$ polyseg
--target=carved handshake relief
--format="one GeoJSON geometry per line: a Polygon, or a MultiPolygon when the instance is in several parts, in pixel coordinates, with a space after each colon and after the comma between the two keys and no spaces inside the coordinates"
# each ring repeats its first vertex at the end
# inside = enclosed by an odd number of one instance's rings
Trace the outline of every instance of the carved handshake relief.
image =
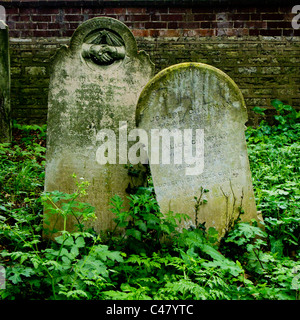
{"type": "Polygon", "coordinates": [[[125,47],[123,41],[120,37],[115,34],[107,30],[103,30],[92,36],[82,45],[82,54],[83,58],[90,59],[95,63],[101,65],[107,65],[112,63],[117,60],[123,59],[125,56],[125,47]]]}

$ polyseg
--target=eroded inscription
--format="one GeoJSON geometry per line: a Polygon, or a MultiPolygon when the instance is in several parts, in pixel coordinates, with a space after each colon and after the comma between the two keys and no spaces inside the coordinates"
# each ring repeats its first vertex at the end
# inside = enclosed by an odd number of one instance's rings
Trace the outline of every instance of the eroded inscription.
{"type": "MultiPolygon", "coordinates": [[[[162,163],[150,165],[155,189],[158,201],[163,212],[172,211],[190,214],[192,224],[196,221],[206,222],[206,226],[214,226],[223,234],[228,227],[229,213],[236,218],[239,213],[237,203],[242,203],[246,219],[256,218],[256,209],[244,133],[244,125],[247,119],[247,114],[242,95],[234,82],[226,75],[217,69],[203,64],[191,63],[186,63],[173,66],[164,70],[153,79],[144,90],[137,107],[137,122],[139,127],[150,131],[154,128],[180,129],[204,130],[204,170],[200,174],[188,176],[184,173],[188,167],[192,168],[188,163],[168,165],[162,163]],[[195,219],[195,196],[199,196],[199,191],[202,187],[210,191],[206,196],[208,201],[201,209],[198,219],[195,219]]],[[[174,145],[171,149],[172,156],[176,157],[176,149],[174,145]]]]}

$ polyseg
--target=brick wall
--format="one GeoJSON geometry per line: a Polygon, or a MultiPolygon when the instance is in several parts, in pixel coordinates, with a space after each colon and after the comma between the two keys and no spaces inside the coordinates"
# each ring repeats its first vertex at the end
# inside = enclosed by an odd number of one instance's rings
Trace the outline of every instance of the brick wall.
{"type": "MultiPolygon", "coordinates": [[[[33,123],[42,123],[46,121],[50,58],[62,44],[68,44],[69,38],[82,22],[97,16],[109,16],[124,22],[132,31],[138,42],[139,49],[147,51],[155,64],[157,72],[170,65],[186,61],[204,62],[219,68],[233,78],[243,92],[249,112],[250,123],[257,121],[251,111],[254,106],[266,107],[270,105],[270,99],[278,98],[300,109],[300,94],[299,90],[300,78],[300,30],[292,29],[291,20],[296,15],[291,13],[292,5],[285,1],[284,5],[260,6],[253,7],[249,5],[237,6],[225,1],[221,4],[207,6],[208,1],[183,1],[181,6],[165,1],[164,5],[154,6],[152,1],[134,6],[138,2],[128,1],[85,1],[41,2],[34,1],[24,2],[18,1],[0,2],[6,9],[10,35],[12,86],[12,101],[13,117],[20,122],[33,123]]],[[[273,112],[270,108],[269,113],[273,112]]]]}
{"type": "MultiPolygon", "coordinates": [[[[296,15],[291,13],[291,6],[277,7],[263,7],[259,8],[249,7],[236,8],[228,7],[214,7],[210,8],[202,7],[187,8],[173,7],[139,7],[123,8],[83,7],[79,6],[55,8],[51,7],[29,7],[24,6],[7,8],[7,23],[11,30],[11,37],[70,37],[78,26],[84,21],[97,16],[108,16],[124,22],[133,32],[135,36],[149,37],[174,37],[191,36],[195,37],[212,36],[300,36],[300,30],[292,29],[291,20],[296,15]]],[[[88,2],[84,5],[88,6],[88,2]]]]}

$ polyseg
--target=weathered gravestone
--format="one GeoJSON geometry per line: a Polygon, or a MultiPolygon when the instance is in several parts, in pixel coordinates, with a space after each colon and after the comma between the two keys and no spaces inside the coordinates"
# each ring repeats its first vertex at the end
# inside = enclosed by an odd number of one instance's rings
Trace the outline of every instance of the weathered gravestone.
{"type": "Polygon", "coordinates": [[[6,24],[0,19],[0,142],[11,142],[11,129],[10,106],[10,70],[9,47],[9,43],[8,28],[6,24]]]}
{"type": "MultiPolygon", "coordinates": [[[[127,150],[121,150],[124,157],[119,160],[118,151],[127,147],[118,140],[119,121],[126,135],[126,125],[129,130],[135,127],[135,110],[138,97],[142,89],[153,76],[154,66],[145,52],[138,52],[136,42],[132,33],[124,24],[114,19],[105,17],[99,17],[84,22],[75,32],[71,39],[69,47],[62,47],[57,53],[54,59],[49,91],[46,166],[45,191],[57,190],[68,193],[74,192],[75,184],[72,174],[76,174],[78,179],[83,179],[92,183],[88,189],[88,196],[81,200],[89,203],[96,208],[97,219],[92,225],[96,232],[114,228],[113,215],[110,209],[110,198],[116,194],[125,199],[125,206],[127,196],[126,189],[133,186],[135,177],[128,177],[128,171],[123,164],[127,164],[126,155],[127,150]],[[103,164],[98,153],[106,138],[102,130],[115,133],[116,141],[116,163],[110,162],[103,164]]],[[[62,231],[62,221],[51,217],[50,230],[54,227],[62,231]]],[[[70,230],[70,225],[66,227],[70,230]]]]}
{"type": "Polygon", "coordinates": [[[208,65],[199,63],[182,63],[163,70],[152,79],[143,90],[138,101],[136,119],[138,127],[147,131],[148,135],[148,141],[144,141],[148,154],[154,186],[158,202],[163,213],[170,211],[189,214],[191,220],[183,226],[193,225],[205,222],[206,227],[215,227],[221,235],[228,230],[242,210],[241,219],[248,220],[253,218],[257,219],[257,214],[244,132],[247,119],[247,113],[243,97],[237,86],[230,77],[218,69],[208,65]],[[196,209],[197,202],[194,197],[201,198],[199,202],[207,199],[196,209]],[[160,146],[156,141],[162,136],[160,146]]]}

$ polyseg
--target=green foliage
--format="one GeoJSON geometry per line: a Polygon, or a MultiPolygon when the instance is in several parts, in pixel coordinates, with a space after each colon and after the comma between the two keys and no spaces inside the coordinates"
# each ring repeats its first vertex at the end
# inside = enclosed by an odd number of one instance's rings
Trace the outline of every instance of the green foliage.
{"type": "MultiPolygon", "coordinates": [[[[247,128],[246,135],[257,205],[264,218],[264,231],[254,222],[248,223],[235,220],[223,239],[219,239],[217,231],[213,228],[205,229],[205,224],[198,224],[198,212],[201,205],[205,205],[205,193],[209,191],[200,187],[200,194],[195,195],[195,227],[179,232],[178,225],[187,216],[170,212],[166,216],[161,213],[151,185],[146,188],[134,188],[135,194],[129,196],[130,206],[126,211],[122,199],[116,195],[111,200],[111,211],[115,216],[116,228],[104,239],[85,227],[86,222],[95,219],[94,207],[84,202],[90,183],[80,179],[75,181],[74,193],[68,194],[56,191],[43,194],[45,138],[45,127],[14,125],[14,143],[0,145],[0,265],[5,267],[7,281],[5,290],[0,290],[0,298],[5,299],[124,299],[128,300],[151,299],[185,300],[200,299],[246,299],[299,299],[300,277],[299,257],[300,212],[299,203],[299,112],[275,99],[272,104],[277,111],[276,125],[270,126],[263,120],[258,128],[247,128]],[[49,215],[55,215],[63,221],[61,231],[57,226],[44,228],[42,211],[44,207],[49,215]],[[74,225],[74,232],[68,232],[65,227],[71,221],[74,225]],[[43,238],[42,233],[55,236],[55,241],[43,238]]],[[[129,167],[129,174],[133,177],[138,173],[129,167]]],[[[265,110],[257,107],[255,111],[263,115],[265,110]]]]}
{"type": "Polygon", "coordinates": [[[116,227],[110,237],[110,243],[114,242],[115,247],[117,245],[123,247],[125,246],[130,252],[141,253],[141,252],[145,253],[150,251],[157,250],[162,246],[161,240],[170,237],[171,235],[175,236],[177,224],[189,216],[181,214],[174,214],[171,212],[165,216],[161,213],[153,192],[153,188],[149,187],[150,188],[141,188],[137,194],[128,196],[130,207],[129,211],[123,211],[123,200],[117,195],[111,199],[111,203],[112,207],[111,211],[116,214],[116,218],[114,220],[116,223],[116,227]],[[125,229],[125,237],[121,238],[114,238],[114,233],[119,226],[125,229]]]}
{"type": "Polygon", "coordinates": [[[22,126],[14,124],[14,139],[11,144],[7,143],[0,144],[0,250],[7,247],[16,251],[23,247],[24,241],[38,241],[42,228],[41,222],[42,208],[39,198],[42,191],[43,192],[45,163],[45,139],[44,128],[36,126],[35,131],[29,126],[26,131],[22,126]]]}
{"type": "Polygon", "coordinates": [[[43,138],[45,136],[36,131],[31,130],[28,132],[33,132],[33,135],[28,135],[24,138],[17,136],[18,140],[10,144],[8,143],[4,143],[0,144],[0,202],[10,203],[11,207],[18,207],[24,205],[23,201],[26,198],[38,198],[41,191],[42,191],[44,182],[45,150],[43,138]]]}
{"type": "MultiPolygon", "coordinates": [[[[77,227],[81,231],[83,231],[84,224],[82,223],[90,219],[96,219],[95,212],[94,213],[95,208],[89,204],[84,202],[77,201],[78,197],[79,199],[87,195],[86,189],[89,185],[88,181],[75,181],[76,188],[75,192],[71,194],[67,194],[59,191],[45,192],[41,195],[41,200],[43,204],[45,212],[45,224],[50,225],[49,219],[54,220],[52,216],[60,217],[63,219],[64,231],[66,231],[66,223],[69,216],[72,216],[76,221],[75,227],[77,227]]],[[[49,234],[55,234],[58,230],[53,227],[50,231],[47,227],[44,233],[49,234]]],[[[76,180],[76,174],[72,176],[76,180]]]]}
{"type": "Polygon", "coordinates": [[[265,225],[272,243],[273,251],[284,251],[287,255],[294,251],[297,251],[300,237],[300,226],[299,222],[300,214],[300,182],[299,178],[300,174],[300,112],[296,112],[291,106],[285,105],[278,100],[273,100],[272,105],[278,113],[275,117],[277,124],[272,126],[269,125],[263,120],[258,128],[253,128],[249,127],[246,132],[246,137],[248,141],[248,151],[258,209],[261,210],[265,220],[265,225]]]}
{"type": "Polygon", "coordinates": [[[74,194],[70,195],[58,192],[46,193],[42,195],[41,202],[50,211],[54,212],[62,217],[64,221],[64,228],[59,236],[45,248],[40,235],[32,231],[31,237],[24,237],[17,226],[12,226],[4,220],[2,225],[1,232],[4,236],[19,239],[18,251],[3,250],[0,254],[1,257],[9,261],[6,273],[8,281],[7,290],[1,292],[2,298],[14,299],[19,298],[34,299],[40,296],[51,294],[48,299],[72,299],[85,298],[92,299],[96,298],[102,299],[101,290],[112,285],[109,279],[110,274],[115,264],[123,261],[122,253],[109,250],[108,246],[102,244],[100,237],[83,230],[84,225],[80,222],[77,226],[80,231],[71,234],[66,231],[66,223],[68,218],[75,217],[78,222],[81,217],[84,222],[95,217],[90,205],[75,201],[77,197],[86,194],[86,182],[77,183],[77,189],[74,194]],[[59,207],[57,203],[63,200],[70,200],[59,207]]]}

